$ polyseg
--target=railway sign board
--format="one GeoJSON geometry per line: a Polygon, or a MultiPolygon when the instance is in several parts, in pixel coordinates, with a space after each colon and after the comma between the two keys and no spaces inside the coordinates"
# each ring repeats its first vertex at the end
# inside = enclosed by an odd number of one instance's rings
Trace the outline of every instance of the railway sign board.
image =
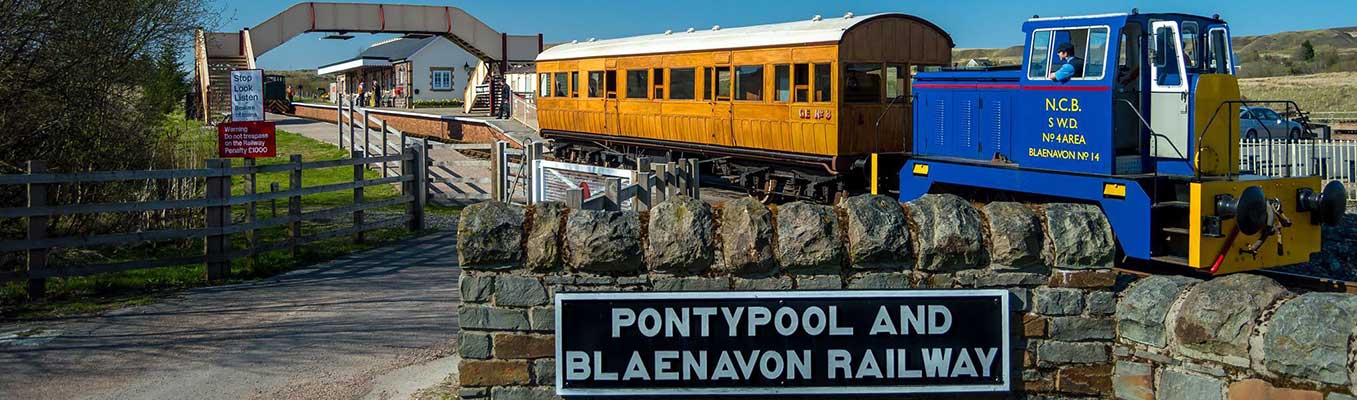
{"type": "Polygon", "coordinates": [[[1008,392],[1010,388],[1009,292],[1001,289],[971,290],[906,290],[741,292],[558,293],[555,298],[556,388],[560,396],[820,395],[1008,392]]]}
{"type": "Polygon", "coordinates": [[[275,157],[276,150],[275,123],[266,121],[250,121],[248,122],[230,122],[218,124],[218,152],[220,158],[256,158],[275,157]]]}
{"type": "Polygon", "coordinates": [[[230,85],[231,97],[232,121],[263,121],[265,115],[264,110],[263,75],[260,69],[231,70],[231,81],[230,85]]]}

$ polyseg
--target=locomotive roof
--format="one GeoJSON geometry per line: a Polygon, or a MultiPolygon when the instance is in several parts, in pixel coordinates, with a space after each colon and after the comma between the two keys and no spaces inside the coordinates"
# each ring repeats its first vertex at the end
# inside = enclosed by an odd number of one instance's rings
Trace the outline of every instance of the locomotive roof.
{"type": "Polygon", "coordinates": [[[664,33],[603,40],[568,42],[547,49],[538,55],[537,61],[547,61],[599,57],[730,49],[801,44],[839,42],[846,31],[857,25],[876,18],[889,17],[903,17],[919,22],[941,33],[947,40],[949,46],[954,46],[951,37],[945,31],[928,21],[915,16],[901,13],[882,13],[873,15],[828,17],[773,24],[685,31],[675,31],[664,33]]]}

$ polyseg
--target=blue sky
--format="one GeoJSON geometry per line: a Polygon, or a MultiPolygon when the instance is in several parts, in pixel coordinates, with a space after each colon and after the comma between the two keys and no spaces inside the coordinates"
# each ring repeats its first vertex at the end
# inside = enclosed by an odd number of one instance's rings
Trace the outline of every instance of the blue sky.
{"type": "MultiPolygon", "coordinates": [[[[1122,12],[1138,7],[1145,12],[1180,12],[1204,15],[1218,13],[1232,25],[1235,36],[1357,25],[1357,9],[1352,0],[1294,0],[1283,2],[1272,0],[1191,1],[1177,0],[1129,1],[1014,0],[994,1],[956,0],[893,0],[830,1],[790,0],[767,1],[749,0],[593,1],[509,0],[447,1],[405,0],[387,3],[445,5],[461,7],[499,31],[517,34],[544,33],[547,43],[596,37],[601,39],[662,32],[667,29],[709,28],[713,25],[739,26],[807,19],[814,15],[836,16],[848,11],[863,14],[892,11],[913,14],[932,21],[951,33],[958,47],[1004,47],[1019,43],[1021,21],[1035,14],[1046,16],[1122,12]],[[1276,6],[1283,3],[1287,5],[1283,11],[1276,6]]],[[[258,62],[265,69],[307,69],[352,57],[371,43],[393,36],[360,34],[348,41],[320,40],[321,34],[309,34],[298,37],[260,57],[258,62]]],[[[214,0],[211,5],[222,12],[222,24],[217,30],[232,31],[258,24],[297,2],[283,0],[214,0]]]]}

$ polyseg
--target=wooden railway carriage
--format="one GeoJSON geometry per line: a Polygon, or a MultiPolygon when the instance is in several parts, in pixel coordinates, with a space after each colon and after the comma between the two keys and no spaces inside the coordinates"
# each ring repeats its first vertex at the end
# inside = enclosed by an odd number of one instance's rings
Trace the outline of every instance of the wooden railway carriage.
{"type": "Polygon", "coordinates": [[[949,65],[953,43],[948,33],[922,18],[896,13],[859,16],[849,15],[759,26],[680,31],[618,39],[564,43],[550,48],[538,55],[537,113],[543,136],[557,140],[557,156],[584,162],[626,164],[642,154],[706,158],[715,173],[732,179],[754,191],[825,200],[849,187],[859,188],[869,154],[883,153],[898,166],[910,145],[910,76],[920,66],[949,65]]]}

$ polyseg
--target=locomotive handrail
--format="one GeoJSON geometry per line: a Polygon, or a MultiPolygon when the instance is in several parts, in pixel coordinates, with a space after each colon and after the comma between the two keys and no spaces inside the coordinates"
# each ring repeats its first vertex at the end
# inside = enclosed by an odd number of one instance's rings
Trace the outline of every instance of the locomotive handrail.
{"type": "MultiPolygon", "coordinates": [[[[1180,149],[1177,148],[1170,139],[1165,135],[1155,132],[1148,122],[1144,118],[1140,111],[1128,99],[1118,99],[1132,109],[1133,112],[1137,115],[1138,119],[1146,129],[1150,132],[1151,136],[1165,139],[1169,145],[1180,158],[1187,159],[1180,149]]],[[[1194,176],[1198,174],[1196,167],[1190,162],[1188,162],[1189,168],[1193,170],[1194,176]]]]}
{"type": "MultiPolygon", "coordinates": [[[[1241,99],[1239,100],[1227,100],[1220,103],[1200,133],[1196,135],[1197,140],[1194,148],[1200,151],[1203,138],[1220,113],[1222,108],[1230,104],[1241,105],[1244,107],[1253,107],[1251,103],[1269,104],[1270,103],[1281,103],[1286,104],[1287,113],[1291,112],[1292,107],[1295,107],[1296,115],[1300,115],[1302,111],[1298,104],[1291,100],[1261,100],[1253,101],[1241,99]]],[[[1262,127],[1266,131],[1269,138],[1271,138],[1272,134],[1269,128],[1258,118],[1250,112],[1249,116],[1262,127]]],[[[1308,132],[1312,127],[1307,120],[1302,119],[1299,123],[1302,125],[1304,132],[1308,132]]],[[[1233,147],[1238,143],[1228,146],[1227,159],[1233,158],[1233,147]]],[[[1233,179],[1233,174],[1227,167],[1226,176],[1227,179],[1233,179]]],[[[1200,179],[1200,175],[1194,167],[1194,176],[1200,179]]],[[[1312,141],[1311,148],[1315,147],[1312,141]]],[[[1232,111],[1236,107],[1231,107],[1232,111]]]]}

